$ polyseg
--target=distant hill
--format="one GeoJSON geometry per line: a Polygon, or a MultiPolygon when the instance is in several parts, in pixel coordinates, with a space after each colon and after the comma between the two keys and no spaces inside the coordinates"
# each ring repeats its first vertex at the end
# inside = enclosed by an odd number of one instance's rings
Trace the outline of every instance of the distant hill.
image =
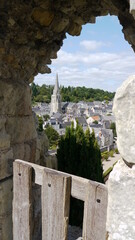
{"type": "MultiPolygon", "coordinates": [[[[115,94],[115,93],[110,92],[99,89],[88,88],[84,87],[66,87],[62,86],[61,89],[61,93],[62,101],[65,102],[70,102],[89,101],[100,101],[107,100],[109,101],[113,99],[115,94]]],[[[32,101],[35,102],[44,102],[49,103],[51,100],[51,94],[52,96],[54,86],[50,85],[45,85],[45,84],[40,87],[40,86],[33,83],[31,84],[32,96],[32,101]]]]}

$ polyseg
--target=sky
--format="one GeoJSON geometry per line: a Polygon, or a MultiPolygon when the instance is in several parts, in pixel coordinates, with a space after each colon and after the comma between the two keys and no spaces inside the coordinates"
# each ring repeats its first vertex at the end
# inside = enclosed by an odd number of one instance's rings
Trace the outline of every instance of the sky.
{"type": "Polygon", "coordinates": [[[35,78],[34,82],[39,85],[45,84],[50,85],[55,84],[56,73],[58,73],[59,79],[59,84],[65,86],[82,86],[94,88],[98,88],[112,92],[116,90],[122,83],[125,80],[131,75],[135,75],[135,54],[127,41],[125,41],[124,36],[122,32],[122,27],[119,23],[118,18],[114,16],[107,16],[105,17],[96,17],[96,24],[87,24],[82,27],[82,31],[80,36],[76,37],[71,36],[67,34],[62,47],[59,51],[57,55],[57,59],[53,60],[51,65],[48,66],[51,68],[51,74],[38,74],[35,78]]]}

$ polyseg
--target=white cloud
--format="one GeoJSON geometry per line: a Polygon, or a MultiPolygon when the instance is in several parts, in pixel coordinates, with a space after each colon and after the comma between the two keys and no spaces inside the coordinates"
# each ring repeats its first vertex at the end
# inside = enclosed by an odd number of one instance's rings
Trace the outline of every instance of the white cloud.
{"type": "Polygon", "coordinates": [[[84,47],[86,50],[91,51],[95,50],[105,45],[104,44],[104,43],[99,41],[89,40],[84,40],[80,42],[80,45],[84,47]]]}
{"type": "Polygon", "coordinates": [[[78,52],[76,54],[67,52],[62,50],[58,51],[58,58],[52,61],[52,74],[48,75],[38,75],[35,79],[36,83],[43,84],[43,83],[50,84],[54,84],[55,80],[55,75],[58,71],[60,84],[67,86],[71,85],[74,86],[83,86],[97,88],[105,89],[111,91],[115,91],[128,76],[135,74],[135,57],[134,53],[118,53],[98,52],[94,53],[78,52]]]}

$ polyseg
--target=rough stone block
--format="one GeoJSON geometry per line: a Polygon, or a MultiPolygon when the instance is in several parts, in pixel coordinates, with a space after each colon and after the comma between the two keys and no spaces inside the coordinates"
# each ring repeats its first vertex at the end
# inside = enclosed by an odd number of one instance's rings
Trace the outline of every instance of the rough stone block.
{"type": "Polygon", "coordinates": [[[24,161],[24,143],[20,144],[16,144],[12,146],[13,150],[13,153],[14,159],[23,159],[24,161]]]}
{"type": "Polygon", "coordinates": [[[29,144],[25,143],[24,146],[24,160],[26,161],[30,161],[31,153],[31,148],[29,144]]]}
{"type": "Polygon", "coordinates": [[[21,84],[12,82],[12,84],[8,82],[0,81],[0,110],[1,114],[10,115],[14,115],[12,116],[18,115],[22,115],[20,116],[26,115],[30,115],[32,111],[31,108],[31,94],[29,85],[21,84]]]}
{"type": "Polygon", "coordinates": [[[118,148],[121,155],[123,159],[130,163],[135,163],[135,113],[135,109],[134,111],[135,105],[135,76],[132,76],[127,79],[117,91],[115,95],[113,107],[113,111],[116,119],[117,141],[118,148]]]}
{"type": "Polygon", "coordinates": [[[130,0],[130,11],[134,18],[135,18],[135,1],[134,0],[130,0]]]}
{"type": "Polygon", "coordinates": [[[34,119],[33,118],[33,114],[32,116],[20,117],[14,117],[10,118],[10,116],[7,120],[6,127],[6,132],[10,135],[11,139],[11,144],[22,143],[28,141],[37,137],[37,133],[35,127],[34,119]]]}
{"type": "Polygon", "coordinates": [[[62,19],[58,19],[56,22],[56,19],[53,21],[52,26],[51,26],[54,31],[58,33],[63,31],[68,25],[69,23],[69,19],[68,18],[64,18],[62,19]]]}
{"type": "Polygon", "coordinates": [[[0,182],[0,239],[3,240],[11,240],[12,238],[12,205],[13,187],[12,178],[9,179],[5,181],[0,182]]]}
{"type": "Polygon", "coordinates": [[[17,144],[13,145],[13,153],[14,159],[19,159],[30,162],[35,162],[36,150],[36,141],[37,143],[36,139],[32,140],[31,140],[27,142],[21,144],[17,144]]]}
{"type": "Polygon", "coordinates": [[[71,23],[73,24],[69,26],[68,33],[73,36],[79,36],[81,32],[82,28],[82,26],[75,23],[71,23]]]}
{"type": "Polygon", "coordinates": [[[12,168],[13,160],[13,153],[12,149],[11,149],[4,151],[0,151],[0,179],[3,179],[12,175],[13,166],[12,168]]]}
{"type": "Polygon", "coordinates": [[[5,130],[6,118],[2,116],[0,116],[0,149],[6,149],[10,147],[10,137],[6,132],[5,130]]]}
{"type": "Polygon", "coordinates": [[[42,26],[49,26],[52,21],[54,17],[54,13],[52,11],[43,9],[44,8],[36,8],[33,10],[32,17],[34,20],[34,21],[38,23],[42,26]]]}
{"type": "Polygon", "coordinates": [[[3,134],[0,133],[0,149],[5,149],[10,148],[10,136],[5,133],[6,134],[1,133],[3,134]]]}
{"type": "Polygon", "coordinates": [[[6,118],[2,116],[0,116],[0,130],[1,132],[4,128],[5,129],[6,118]]]}
{"type": "Polygon", "coordinates": [[[134,165],[131,169],[126,165],[122,159],[115,165],[115,166],[113,170],[110,175],[108,183],[108,193],[109,197],[108,200],[107,221],[107,230],[109,234],[109,236],[108,240],[134,240],[135,238],[135,167],[134,165]]]}

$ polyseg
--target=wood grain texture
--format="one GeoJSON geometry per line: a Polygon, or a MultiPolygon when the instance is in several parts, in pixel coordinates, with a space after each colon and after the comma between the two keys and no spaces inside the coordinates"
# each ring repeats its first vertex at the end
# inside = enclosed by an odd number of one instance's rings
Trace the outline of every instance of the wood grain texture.
{"type": "Polygon", "coordinates": [[[106,225],[107,207],[107,198],[108,194],[107,193],[107,189],[103,188],[102,188],[100,184],[96,186],[92,185],[90,181],[87,185],[87,192],[85,201],[84,206],[84,211],[83,230],[83,240],[105,240],[106,234],[106,225]]]}
{"type": "MultiPolygon", "coordinates": [[[[37,184],[42,185],[43,179],[43,175],[45,171],[49,171],[53,173],[59,173],[63,174],[68,177],[70,176],[72,178],[71,191],[71,195],[75,198],[79,199],[83,201],[85,201],[85,196],[87,192],[87,185],[89,182],[95,187],[99,186],[100,184],[100,188],[105,189],[106,191],[107,187],[105,185],[94,181],[89,180],[84,178],[69,174],[65,173],[52,169],[48,168],[38,165],[29,162],[25,162],[25,164],[32,167],[34,171],[35,179],[34,177],[34,182],[37,184]]],[[[24,161],[20,160],[16,160],[17,162],[24,163],[24,161]]]]}
{"type": "MultiPolygon", "coordinates": [[[[33,181],[38,184],[42,186],[42,240],[67,240],[67,231],[69,214],[70,196],[71,195],[75,198],[79,199],[84,201],[84,207],[83,230],[83,240],[105,240],[106,230],[107,201],[108,194],[107,193],[107,187],[103,184],[79,177],[44,167],[31,163],[20,160],[16,160],[15,170],[14,175],[15,186],[16,186],[15,190],[17,193],[17,188],[19,189],[21,182],[21,187],[25,188],[26,193],[24,198],[23,193],[19,198],[16,198],[16,194],[14,192],[14,207],[16,216],[20,216],[20,213],[17,207],[15,207],[15,202],[22,204],[21,198],[27,202],[27,207],[29,214],[26,216],[22,216],[27,218],[27,225],[29,225],[28,220],[30,217],[30,205],[31,200],[30,196],[31,180],[31,171],[33,168],[34,176],[33,181]],[[18,178],[18,171],[19,173],[21,168],[25,180],[26,181],[22,182],[22,177],[18,178]],[[27,167],[29,169],[26,171],[27,167]]],[[[23,240],[21,238],[17,238],[17,240],[23,240]]],[[[28,240],[31,238],[23,238],[24,239],[28,240]]],[[[21,227],[19,223],[17,227],[21,227]]]]}
{"type": "Polygon", "coordinates": [[[52,171],[47,171],[43,173],[42,194],[42,240],[67,240],[67,232],[69,216],[70,199],[71,189],[71,178],[66,175],[59,173],[52,173],[52,171]]]}
{"type": "Polygon", "coordinates": [[[31,233],[31,213],[32,193],[32,167],[22,163],[18,162],[14,162],[14,168],[13,187],[13,239],[16,240],[32,240],[31,233]]]}

